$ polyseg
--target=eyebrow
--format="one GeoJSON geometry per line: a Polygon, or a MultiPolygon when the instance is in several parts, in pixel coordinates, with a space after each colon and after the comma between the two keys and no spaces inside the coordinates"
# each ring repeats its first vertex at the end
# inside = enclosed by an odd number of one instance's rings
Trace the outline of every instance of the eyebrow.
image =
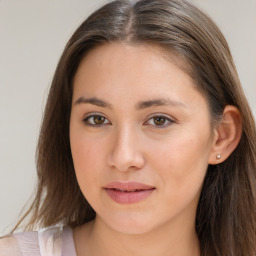
{"type": "MultiPolygon", "coordinates": [[[[136,105],[136,109],[139,110],[155,106],[167,106],[182,107],[186,107],[186,105],[181,102],[176,101],[166,98],[159,98],[161,99],[156,99],[138,102],[136,105]]],[[[101,107],[106,108],[112,108],[112,105],[108,102],[101,99],[95,97],[91,98],[87,98],[81,97],[77,99],[74,104],[76,105],[81,104],[90,104],[101,107]]]]}
{"type": "Polygon", "coordinates": [[[77,99],[74,104],[77,105],[82,103],[87,104],[85,103],[95,105],[100,107],[104,107],[111,108],[111,104],[105,101],[95,97],[91,98],[87,98],[81,97],[77,99]]]}
{"type": "Polygon", "coordinates": [[[162,98],[164,99],[156,99],[140,102],[136,105],[136,109],[140,110],[143,109],[148,108],[154,106],[168,106],[181,107],[186,107],[186,105],[181,102],[176,101],[166,98],[162,98]]]}

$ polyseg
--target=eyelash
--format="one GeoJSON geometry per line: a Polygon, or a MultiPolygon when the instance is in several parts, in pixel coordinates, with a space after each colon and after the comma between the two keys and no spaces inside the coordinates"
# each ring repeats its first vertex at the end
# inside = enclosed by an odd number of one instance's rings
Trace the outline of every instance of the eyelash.
{"type": "Polygon", "coordinates": [[[165,128],[169,126],[174,123],[174,120],[164,115],[159,114],[159,115],[157,114],[155,115],[150,117],[144,124],[147,124],[155,128],[165,128]],[[154,119],[162,119],[164,120],[164,124],[157,125],[155,124],[150,124],[148,123],[152,120],[154,123],[154,119]]]}
{"type": "MultiPolygon", "coordinates": [[[[150,117],[144,124],[149,125],[155,128],[164,128],[170,126],[173,122],[174,124],[174,120],[170,119],[172,118],[167,117],[164,115],[158,114],[160,115],[155,114],[155,115],[150,117]],[[154,119],[163,119],[164,123],[164,124],[157,125],[155,124],[150,124],[150,120],[153,120],[154,123],[154,119]]],[[[96,114],[91,114],[83,119],[83,121],[87,126],[96,127],[96,128],[99,127],[106,125],[110,125],[111,123],[106,117],[100,114],[94,113],[96,114]],[[96,125],[95,120],[91,120],[91,121],[89,120],[94,118],[103,118],[104,120],[102,124],[97,124],[96,125]],[[93,122],[95,123],[92,123],[93,122]]]]}
{"type": "Polygon", "coordinates": [[[95,127],[100,127],[104,125],[108,125],[111,124],[106,117],[100,114],[94,113],[92,114],[91,114],[87,116],[83,119],[83,123],[84,121],[85,125],[95,127]],[[102,118],[104,118],[104,122],[101,124],[94,124],[88,120],[92,119],[97,117],[102,118]],[[105,121],[108,121],[106,124],[105,121]]]}

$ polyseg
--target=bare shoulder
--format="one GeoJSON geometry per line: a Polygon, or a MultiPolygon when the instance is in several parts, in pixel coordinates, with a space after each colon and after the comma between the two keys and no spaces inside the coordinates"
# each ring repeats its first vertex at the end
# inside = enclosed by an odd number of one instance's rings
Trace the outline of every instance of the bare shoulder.
{"type": "Polygon", "coordinates": [[[3,256],[22,256],[17,239],[11,236],[5,236],[7,237],[0,238],[0,255],[3,256]]]}

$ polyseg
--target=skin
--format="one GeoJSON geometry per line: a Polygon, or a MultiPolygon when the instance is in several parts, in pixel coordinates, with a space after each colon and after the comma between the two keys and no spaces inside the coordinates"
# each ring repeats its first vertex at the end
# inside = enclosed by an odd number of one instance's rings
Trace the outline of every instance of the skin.
{"type": "Polygon", "coordinates": [[[195,230],[195,224],[196,209],[208,164],[214,162],[216,154],[215,149],[218,133],[212,131],[208,106],[206,99],[197,89],[192,79],[183,71],[172,62],[163,56],[162,51],[154,46],[131,45],[122,43],[110,43],[91,50],[82,61],[75,76],[72,108],[70,123],[70,137],[71,149],[76,173],[79,185],[84,195],[96,212],[96,220],[74,229],[74,237],[76,249],[78,256],[93,255],[116,255],[179,256],[200,255],[198,241],[195,230]],[[150,196],[139,202],[131,204],[118,204],[109,197],[103,188],[107,184],[114,181],[135,181],[156,187],[150,196]],[[141,102],[156,100],[164,98],[166,104],[141,104],[141,102]],[[94,100],[99,99],[107,104],[94,100]]]}

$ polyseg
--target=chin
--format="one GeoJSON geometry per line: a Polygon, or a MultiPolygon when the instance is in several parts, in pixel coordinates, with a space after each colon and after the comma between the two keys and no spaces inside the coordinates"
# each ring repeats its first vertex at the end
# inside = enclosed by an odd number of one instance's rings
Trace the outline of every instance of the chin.
{"type": "Polygon", "coordinates": [[[131,224],[114,225],[113,224],[112,229],[120,233],[132,235],[136,235],[143,234],[150,232],[152,229],[148,226],[150,225],[141,225],[141,222],[139,225],[131,223],[131,224]]]}
{"type": "Polygon", "coordinates": [[[154,225],[153,220],[149,218],[144,216],[128,215],[125,216],[123,215],[119,216],[114,216],[110,219],[103,220],[107,226],[108,226],[113,230],[120,233],[127,234],[142,234],[147,233],[154,229],[154,225]]]}

